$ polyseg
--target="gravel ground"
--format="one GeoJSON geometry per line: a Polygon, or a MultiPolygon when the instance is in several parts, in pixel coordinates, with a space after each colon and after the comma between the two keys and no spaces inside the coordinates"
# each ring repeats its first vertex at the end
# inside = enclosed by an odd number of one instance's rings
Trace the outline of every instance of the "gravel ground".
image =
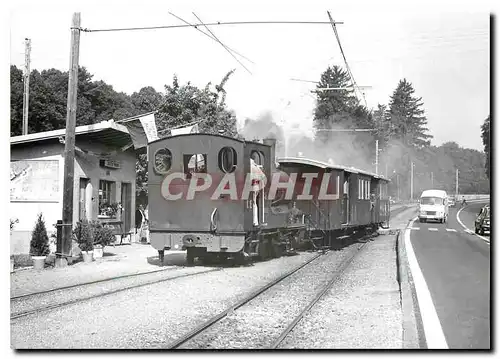
{"type": "Polygon", "coordinates": [[[222,270],[136,288],[48,311],[16,319],[11,321],[11,346],[16,349],[60,349],[64,348],[73,349],[91,348],[96,349],[156,349],[161,348],[194,328],[209,318],[227,308],[253,291],[310,259],[316,253],[302,253],[296,256],[280,258],[246,267],[226,268],[222,270]]]}
{"type": "Polygon", "coordinates": [[[174,279],[180,276],[192,275],[218,269],[214,269],[201,267],[169,267],[157,272],[149,273],[138,276],[114,279],[109,281],[89,284],[71,288],[52,291],[52,292],[36,294],[28,297],[23,297],[11,300],[11,316],[24,312],[42,309],[48,306],[52,306],[90,298],[119,290],[123,290],[129,288],[140,285],[145,285],[159,281],[174,279]]]}
{"type": "Polygon", "coordinates": [[[280,348],[293,349],[297,348],[304,349],[389,349],[402,348],[402,318],[395,249],[396,235],[384,235],[367,244],[328,293],[318,302],[281,344],[280,348]]]}
{"type": "Polygon", "coordinates": [[[225,318],[181,347],[181,349],[265,349],[272,343],[314,297],[323,287],[332,276],[344,260],[356,253],[360,244],[354,244],[340,251],[331,251],[260,295],[242,307],[234,311],[225,318]]]}
{"type": "MultiPolygon", "coordinates": [[[[110,255],[97,259],[91,263],[85,263],[81,262],[73,265],[62,268],[50,268],[40,271],[32,269],[20,270],[15,272],[10,275],[11,281],[11,297],[16,296],[35,293],[52,289],[120,276],[155,271],[159,269],[158,252],[152,247],[148,245],[134,244],[130,245],[113,247],[106,247],[104,251],[110,255]]],[[[166,253],[164,262],[165,266],[176,266],[185,264],[185,252],[174,251],[166,253]]]]}

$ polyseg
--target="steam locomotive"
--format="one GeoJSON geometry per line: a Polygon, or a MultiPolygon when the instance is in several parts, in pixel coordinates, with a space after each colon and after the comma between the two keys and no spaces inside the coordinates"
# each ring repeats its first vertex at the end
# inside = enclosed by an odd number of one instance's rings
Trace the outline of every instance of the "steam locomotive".
{"type": "Polygon", "coordinates": [[[275,158],[275,139],[265,139],[261,142],[245,141],[221,135],[194,133],[163,138],[149,144],[148,181],[150,243],[157,250],[162,264],[165,250],[187,250],[187,262],[192,265],[197,257],[201,259],[235,257],[240,259],[255,257],[263,258],[278,257],[301,248],[321,248],[335,246],[350,232],[377,228],[388,222],[390,211],[387,190],[388,180],[381,176],[352,168],[299,157],[275,158]]]}

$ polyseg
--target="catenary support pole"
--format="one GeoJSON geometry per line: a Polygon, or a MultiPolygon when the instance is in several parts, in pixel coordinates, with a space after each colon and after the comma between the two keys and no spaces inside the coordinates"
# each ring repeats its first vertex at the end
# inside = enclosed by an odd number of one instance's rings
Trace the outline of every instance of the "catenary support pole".
{"type": "Polygon", "coordinates": [[[72,238],[73,212],[74,174],[75,140],[76,115],[77,105],[78,66],[79,58],[80,32],[80,13],[73,13],[71,32],[71,46],[69,74],[66,127],[64,157],[64,173],[63,196],[62,223],[62,232],[61,241],[57,243],[57,251],[56,266],[64,266],[67,264],[67,258],[70,254],[71,250],[72,238]]]}

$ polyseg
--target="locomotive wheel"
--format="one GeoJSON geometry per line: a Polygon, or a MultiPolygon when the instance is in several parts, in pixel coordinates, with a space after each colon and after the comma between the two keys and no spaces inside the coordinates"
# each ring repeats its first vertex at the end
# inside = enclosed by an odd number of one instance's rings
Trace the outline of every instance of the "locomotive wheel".
{"type": "Polygon", "coordinates": [[[193,250],[191,248],[187,248],[187,250],[186,261],[188,266],[194,266],[195,257],[194,254],[193,250]]]}

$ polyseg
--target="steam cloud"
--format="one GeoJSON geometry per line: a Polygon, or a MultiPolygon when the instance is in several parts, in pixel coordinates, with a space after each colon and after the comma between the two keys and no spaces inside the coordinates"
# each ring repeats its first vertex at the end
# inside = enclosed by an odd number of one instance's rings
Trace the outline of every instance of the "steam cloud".
{"type": "MultiPolygon", "coordinates": [[[[375,159],[375,141],[372,134],[365,133],[334,132],[318,134],[315,139],[311,138],[296,131],[287,134],[280,125],[273,118],[271,112],[266,112],[255,120],[247,118],[241,132],[246,140],[260,140],[266,138],[273,138],[277,140],[276,149],[276,156],[281,157],[286,155],[290,157],[302,156],[308,158],[342,166],[353,167],[369,172],[375,172],[374,157],[375,159]],[[285,136],[287,140],[288,147],[285,152],[285,136]]],[[[344,129],[343,127],[337,126],[336,129],[344,129]]]]}

